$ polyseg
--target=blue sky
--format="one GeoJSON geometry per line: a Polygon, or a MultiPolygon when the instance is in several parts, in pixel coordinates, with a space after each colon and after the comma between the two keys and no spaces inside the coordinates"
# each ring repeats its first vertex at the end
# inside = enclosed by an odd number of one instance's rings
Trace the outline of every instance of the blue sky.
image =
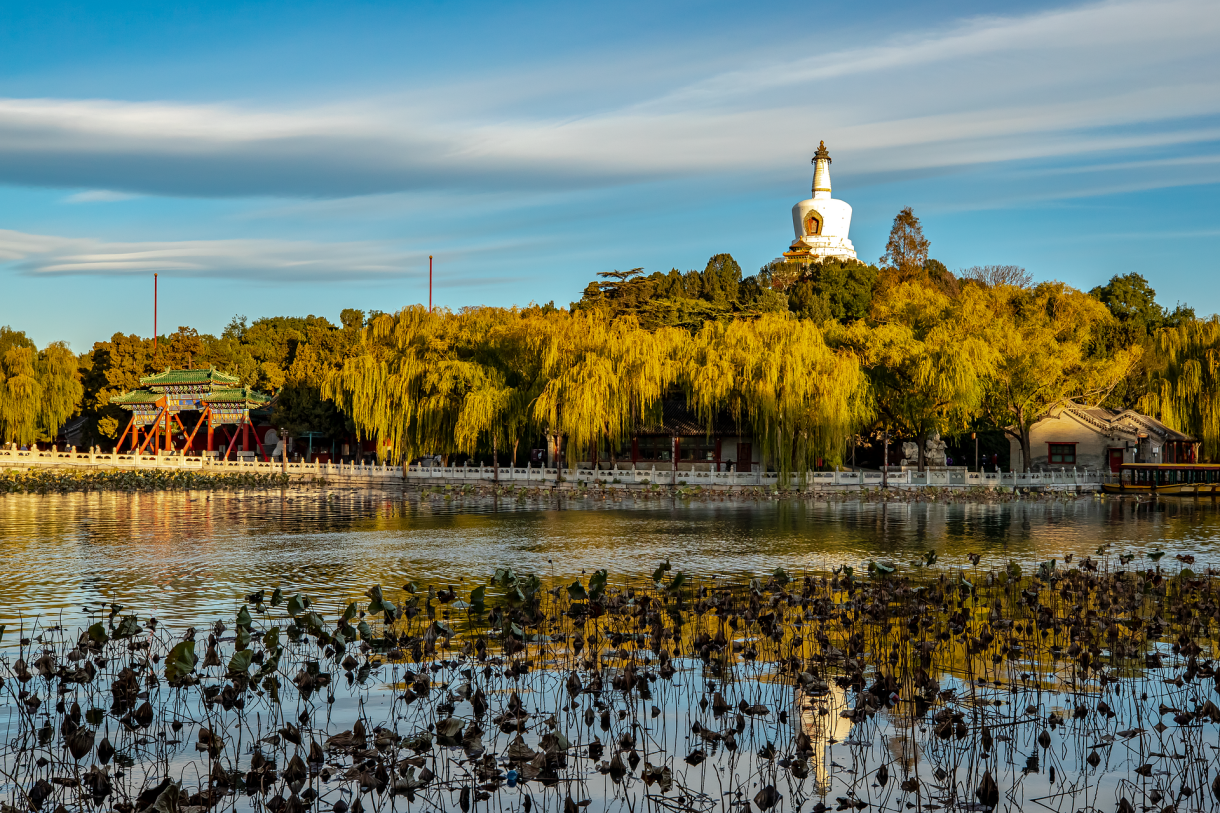
{"type": "Polygon", "coordinates": [[[792,239],[790,206],[810,193],[810,156],[823,138],[833,157],[834,193],[855,207],[851,236],[862,259],[877,260],[897,210],[912,205],[938,258],[954,270],[978,264],[1015,264],[1086,289],[1131,270],[1146,275],[1166,305],[1185,301],[1206,315],[1220,310],[1220,6],[1211,0],[1154,3],[614,3],[3,3],[0,36],[0,322],[28,332],[39,343],[66,339],[78,352],[118,331],[150,335],[152,273],[160,272],[160,331],[186,325],[218,333],[233,315],[319,314],[335,320],[345,306],[390,311],[427,298],[427,256],[436,255],[435,303],[445,306],[573,301],[599,270],[701,268],[711,254],[731,252],[748,274],[779,254],[792,239]]]}

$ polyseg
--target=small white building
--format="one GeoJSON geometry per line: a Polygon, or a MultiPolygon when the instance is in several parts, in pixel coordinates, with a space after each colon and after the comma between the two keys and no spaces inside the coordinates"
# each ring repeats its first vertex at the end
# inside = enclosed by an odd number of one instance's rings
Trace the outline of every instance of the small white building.
{"type": "MultiPolygon", "coordinates": [[[[1121,463],[1188,463],[1197,461],[1197,440],[1168,427],[1156,419],[1132,410],[1114,411],[1098,407],[1087,407],[1065,400],[1054,407],[1030,429],[1031,470],[1085,469],[1117,471],[1121,463]]],[[[1017,472],[1025,468],[1019,441],[1010,436],[1011,466],[1017,472]]]]}
{"type": "Polygon", "coordinates": [[[775,262],[810,261],[826,258],[856,259],[856,253],[849,237],[852,207],[845,202],[831,197],[830,156],[822,141],[812,161],[815,166],[813,181],[812,198],[798,202],[792,210],[795,239],[782,257],[775,262]]]}

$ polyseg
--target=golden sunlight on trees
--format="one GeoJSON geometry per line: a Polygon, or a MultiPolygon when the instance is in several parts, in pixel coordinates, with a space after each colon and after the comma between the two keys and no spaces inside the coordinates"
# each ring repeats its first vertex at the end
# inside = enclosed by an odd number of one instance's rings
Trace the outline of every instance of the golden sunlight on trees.
{"type": "Polygon", "coordinates": [[[41,352],[20,332],[0,327],[0,442],[27,445],[36,441],[53,441],[62,425],[78,411],[83,392],[76,356],[62,343],[51,343],[41,352]]]}
{"type": "Polygon", "coordinates": [[[868,382],[856,358],[850,353],[837,351],[826,344],[822,330],[814,322],[767,314],[757,320],[707,324],[695,337],[692,351],[683,375],[684,385],[699,416],[710,423],[718,411],[727,410],[738,423],[749,427],[767,459],[780,472],[813,470],[818,460],[840,463],[846,438],[871,417],[868,382]]]}
{"type": "Polygon", "coordinates": [[[623,317],[608,323],[596,314],[577,314],[572,316],[556,315],[542,344],[545,372],[548,379],[533,407],[533,417],[547,433],[565,437],[571,448],[584,451],[603,440],[612,449],[631,435],[633,424],[657,404],[676,381],[679,370],[678,361],[690,340],[687,331],[665,326],[652,332],[641,329],[633,317],[623,317]]]}
{"type": "Polygon", "coordinates": [[[926,440],[934,433],[963,432],[981,404],[989,380],[996,370],[997,354],[985,338],[985,326],[992,317],[978,297],[951,297],[933,288],[908,282],[899,285],[874,305],[872,324],[858,322],[832,330],[832,342],[854,352],[861,360],[871,379],[878,416],[888,429],[918,442],[921,471],[925,464],[924,455],[926,440]]]}
{"type": "Polygon", "coordinates": [[[1170,426],[1193,435],[1201,441],[1203,459],[1216,460],[1220,455],[1220,319],[1215,316],[1207,320],[1190,320],[1178,326],[1164,329],[1159,332],[1155,346],[1158,364],[1153,368],[1149,390],[1141,400],[1141,406],[1170,426]]]}
{"type": "Polygon", "coordinates": [[[885,265],[894,268],[904,275],[911,275],[922,269],[928,260],[929,241],[924,237],[919,219],[915,216],[911,207],[905,207],[895,218],[885,251],[880,261],[885,265]]]}
{"type": "Polygon", "coordinates": [[[707,323],[695,336],[677,327],[645,331],[631,315],[609,321],[599,313],[481,308],[454,313],[408,308],[396,316],[381,316],[365,329],[363,350],[328,376],[322,391],[352,417],[364,436],[377,438],[398,461],[422,453],[474,452],[476,447],[511,448],[526,431],[562,437],[580,455],[604,447],[611,453],[630,437],[637,423],[652,415],[668,392],[685,389],[696,412],[710,423],[722,411],[750,429],[772,463],[782,471],[811,469],[817,459],[839,460],[845,440],[869,415],[868,382],[853,354],[828,347],[818,325],[789,316],[765,315],[757,319],[707,323]]]}
{"type": "Polygon", "coordinates": [[[1220,458],[1220,320],[1199,321],[1189,307],[1162,308],[1148,282],[1135,273],[1118,276],[1087,294],[1056,281],[1036,285],[1020,266],[978,266],[953,274],[928,254],[929,242],[911,208],[896,216],[881,268],[852,260],[771,263],[749,278],[729,254],[714,254],[702,271],[643,274],[641,269],[603,273],[571,307],[467,308],[454,312],[411,306],[395,314],[345,309],[339,327],[320,317],[235,318],[218,338],[184,327],[158,341],[118,333],[76,358],[62,343],[39,350],[23,333],[0,327],[0,442],[52,441],[62,424],[83,409],[91,439],[117,438],[123,414],[110,396],[138,387],[141,376],[171,367],[215,367],[276,395],[269,421],[286,432],[375,440],[379,455],[403,462],[426,454],[518,459],[519,445],[548,443],[559,461],[616,459],[641,425],[657,426],[670,404],[681,400],[709,428],[734,422],[772,469],[789,472],[839,464],[859,434],[916,441],[921,466],[932,433],[954,438],[978,430],[1004,432],[1030,463],[1030,428],[1062,400],[1117,409],[1136,407],[1201,440],[1204,459],[1220,458]]]}
{"type": "Polygon", "coordinates": [[[1004,284],[989,289],[967,285],[961,297],[977,300],[977,310],[989,314],[985,339],[995,354],[994,373],[987,382],[983,410],[989,425],[998,426],[1019,442],[1027,471],[1031,459],[1030,430],[1054,405],[1066,399],[1086,404],[1099,404],[1128,373],[1142,354],[1139,345],[1115,349],[1114,353],[1090,354],[1096,330],[1114,319],[1104,305],[1095,298],[1060,283],[1044,283],[1031,290],[1004,284]]]}

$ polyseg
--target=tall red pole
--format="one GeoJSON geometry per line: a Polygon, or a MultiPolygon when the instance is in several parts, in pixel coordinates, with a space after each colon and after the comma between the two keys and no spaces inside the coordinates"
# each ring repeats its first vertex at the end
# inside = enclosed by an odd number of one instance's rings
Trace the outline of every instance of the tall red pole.
{"type": "Polygon", "coordinates": [[[158,288],[158,274],[154,272],[154,352],[156,351],[158,339],[157,320],[158,288]]]}
{"type": "Polygon", "coordinates": [[[432,290],[433,268],[433,256],[429,254],[429,313],[432,313],[432,290]]]}

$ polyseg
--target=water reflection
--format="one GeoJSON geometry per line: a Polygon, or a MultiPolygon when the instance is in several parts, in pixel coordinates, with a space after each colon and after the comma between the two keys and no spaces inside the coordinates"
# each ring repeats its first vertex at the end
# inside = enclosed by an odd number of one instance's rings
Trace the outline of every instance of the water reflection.
{"type": "Polygon", "coordinates": [[[983,567],[1092,553],[1104,544],[1114,553],[1162,548],[1198,556],[1197,569],[1211,563],[1220,528],[1220,515],[1211,501],[1170,500],[1153,503],[1084,498],[1072,502],[983,504],[758,503],[657,501],[629,503],[570,500],[561,505],[461,500],[430,502],[348,490],[320,490],[311,492],[12,495],[0,498],[0,624],[24,615],[62,613],[67,624],[81,620],[83,607],[114,601],[167,620],[194,623],[220,614],[251,588],[282,585],[334,604],[360,594],[370,583],[401,584],[408,579],[469,588],[503,563],[559,581],[606,566],[614,579],[643,577],[665,558],[689,573],[744,579],[782,566],[794,573],[884,558],[904,563],[936,549],[943,564],[966,564],[966,553],[981,553],[983,567]]]}

